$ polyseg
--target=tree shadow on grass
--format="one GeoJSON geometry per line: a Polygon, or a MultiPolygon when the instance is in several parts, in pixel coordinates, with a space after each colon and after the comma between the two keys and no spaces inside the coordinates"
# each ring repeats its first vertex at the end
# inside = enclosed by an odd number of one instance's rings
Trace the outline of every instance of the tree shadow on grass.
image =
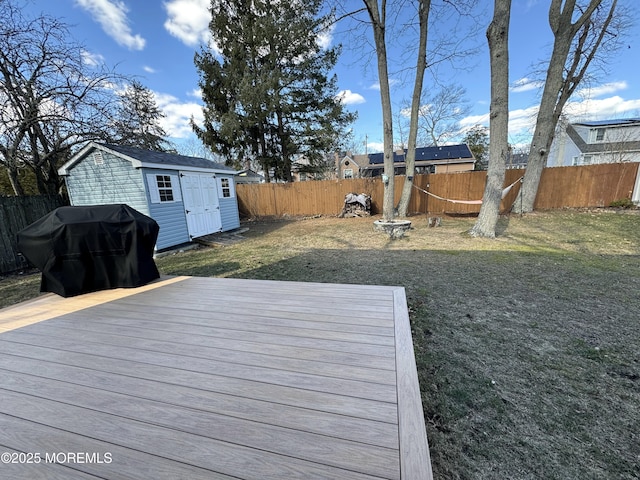
{"type": "MultiPolygon", "coordinates": [[[[634,406],[640,401],[637,377],[640,372],[640,340],[637,334],[637,314],[640,309],[640,298],[621,290],[603,292],[603,286],[629,283],[629,270],[620,266],[639,259],[611,255],[581,262],[562,254],[549,252],[390,250],[312,250],[232,276],[240,278],[336,283],[398,285],[406,288],[421,390],[435,476],[439,478],[521,478],[522,472],[536,472],[537,478],[633,478],[637,473],[637,441],[632,433],[640,429],[634,406]],[[571,462],[569,457],[584,459],[580,462],[571,462]],[[625,376],[607,373],[625,371],[625,376]]],[[[301,294],[314,287],[300,284],[301,294]]]]}

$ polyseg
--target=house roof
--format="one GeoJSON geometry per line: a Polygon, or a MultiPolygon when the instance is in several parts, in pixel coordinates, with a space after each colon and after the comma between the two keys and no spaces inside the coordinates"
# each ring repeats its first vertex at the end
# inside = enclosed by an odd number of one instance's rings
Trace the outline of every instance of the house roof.
{"type": "MultiPolygon", "coordinates": [[[[420,162],[425,162],[423,165],[429,164],[461,162],[473,162],[475,159],[467,144],[459,144],[457,145],[452,145],[416,148],[416,166],[420,162]]],[[[376,153],[374,154],[369,154],[369,163],[370,167],[384,163],[384,153],[376,153]]],[[[407,150],[406,148],[402,154],[394,152],[394,163],[404,163],[406,158],[407,150]]]]}
{"type": "Polygon", "coordinates": [[[640,124],[640,118],[631,118],[629,119],[619,119],[605,120],[595,121],[577,122],[573,124],[576,125],[591,127],[617,126],[622,126],[629,125],[640,124]]]}
{"type": "Polygon", "coordinates": [[[264,181],[264,176],[250,169],[244,169],[236,172],[237,175],[236,182],[241,183],[244,181],[247,182],[256,182],[256,183],[264,181]]]}
{"type": "Polygon", "coordinates": [[[110,153],[118,157],[131,162],[134,168],[159,168],[173,170],[186,170],[219,173],[236,174],[234,170],[224,165],[204,158],[194,157],[171,153],[147,150],[135,147],[90,142],[59,169],[59,175],[68,175],[70,170],[86,156],[92,149],[96,149],[110,153]]]}

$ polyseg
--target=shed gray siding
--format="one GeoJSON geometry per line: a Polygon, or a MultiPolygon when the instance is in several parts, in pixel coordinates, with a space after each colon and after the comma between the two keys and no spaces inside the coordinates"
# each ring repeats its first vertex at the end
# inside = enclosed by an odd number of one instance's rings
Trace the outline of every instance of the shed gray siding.
{"type": "Polygon", "coordinates": [[[217,174],[218,182],[218,187],[219,203],[221,218],[221,225],[222,231],[229,231],[240,227],[239,214],[235,181],[235,177],[232,175],[217,174]],[[231,197],[224,197],[224,190],[221,184],[222,179],[228,179],[230,188],[231,197]]]}
{"type": "Polygon", "coordinates": [[[222,231],[229,231],[240,227],[238,206],[236,196],[228,198],[220,198],[219,201],[221,217],[222,231]]]}
{"type": "MultiPolygon", "coordinates": [[[[155,249],[159,250],[189,242],[190,242],[183,201],[181,196],[173,202],[149,203],[150,216],[159,224],[160,230],[155,249]]],[[[174,170],[141,169],[145,182],[146,193],[150,199],[151,197],[147,180],[147,175],[165,175],[174,176],[177,180],[178,172],[174,170]]]]}
{"type": "Polygon", "coordinates": [[[66,184],[72,205],[82,206],[89,205],[114,204],[124,203],[144,214],[149,215],[149,209],[143,179],[140,171],[133,168],[130,162],[119,158],[106,152],[102,152],[102,164],[95,164],[93,157],[94,149],[82,161],[73,166],[66,178],[66,184]]]}

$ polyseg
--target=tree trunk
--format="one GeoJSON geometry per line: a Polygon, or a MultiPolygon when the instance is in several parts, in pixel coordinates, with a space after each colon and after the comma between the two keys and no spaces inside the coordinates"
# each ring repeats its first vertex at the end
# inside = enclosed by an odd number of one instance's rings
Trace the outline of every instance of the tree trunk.
{"type": "Polygon", "coordinates": [[[559,93],[563,87],[563,71],[569,51],[572,37],[571,32],[556,35],[554,47],[547,73],[546,79],[528,159],[523,181],[520,191],[512,207],[512,211],[516,213],[525,213],[533,211],[542,172],[547,161],[550,147],[553,140],[555,129],[559,115],[557,101],[559,93]]]}
{"type": "Polygon", "coordinates": [[[10,183],[15,195],[20,196],[26,195],[25,194],[24,190],[19,180],[18,169],[14,167],[7,167],[7,171],[10,183]]]}
{"type": "Polygon", "coordinates": [[[383,181],[384,185],[383,210],[383,220],[390,221],[395,217],[394,206],[394,174],[393,129],[392,109],[389,84],[385,34],[385,17],[386,1],[383,0],[382,9],[379,11],[377,0],[363,0],[372,22],[374,41],[376,49],[383,121],[384,165],[383,181]]]}
{"type": "Polygon", "coordinates": [[[552,0],[549,10],[549,23],[554,36],[554,46],[549,65],[535,129],[530,149],[530,153],[521,189],[512,207],[514,213],[525,213],[533,211],[541,176],[547,161],[558,121],[565,105],[582,80],[605,37],[616,10],[617,0],[613,0],[605,20],[595,28],[592,17],[603,0],[590,0],[586,6],[576,5],[576,1],[552,0]]]}
{"type": "Polygon", "coordinates": [[[426,50],[428,31],[428,21],[431,3],[431,0],[420,0],[419,5],[419,15],[420,33],[418,55],[416,66],[416,74],[412,98],[410,120],[410,126],[407,149],[406,164],[406,176],[397,210],[400,217],[406,217],[408,212],[408,208],[413,188],[413,181],[415,174],[415,161],[416,145],[418,126],[418,117],[421,100],[421,94],[423,86],[424,73],[427,65],[426,56],[426,50]]]}
{"type": "Polygon", "coordinates": [[[293,181],[293,178],[291,170],[292,166],[291,161],[291,156],[288,147],[288,137],[286,136],[283,119],[282,112],[278,111],[277,113],[278,131],[278,136],[280,143],[283,162],[283,171],[284,181],[289,183],[293,181]]]}
{"type": "Polygon", "coordinates": [[[487,30],[487,36],[490,53],[491,83],[490,129],[489,162],[486,187],[484,193],[482,206],[477,220],[470,232],[471,236],[494,238],[499,212],[505,175],[507,152],[508,152],[509,84],[508,40],[511,0],[495,0],[493,19],[487,30]]]}

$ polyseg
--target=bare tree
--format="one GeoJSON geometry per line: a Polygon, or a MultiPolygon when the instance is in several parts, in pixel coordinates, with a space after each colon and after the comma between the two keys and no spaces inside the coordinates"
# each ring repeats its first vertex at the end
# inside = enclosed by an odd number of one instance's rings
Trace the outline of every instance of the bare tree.
{"type": "MultiPolygon", "coordinates": [[[[467,57],[472,49],[467,48],[465,43],[473,34],[473,27],[466,30],[467,35],[461,36],[452,35],[449,29],[445,32],[435,28],[435,32],[441,35],[432,43],[427,56],[427,40],[429,36],[430,26],[434,12],[436,18],[458,21],[466,17],[476,4],[476,0],[462,0],[455,2],[447,0],[419,0],[412,2],[395,2],[384,0],[363,0],[369,17],[367,24],[372,27],[377,66],[383,116],[384,166],[385,199],[383,203],[383,215],[386,221],[392,219],[395,215],[393,204],[394,193],[393,142],[393,121],[391,109],[391,97],[389,89],[389,60],[386,53],[388,39],[404,41],[406,48],[401,49],[404,53],[399,60],[402,65],[396,72],[402,78],[409,72],[414,74],[407,145],[406,168],[406,175],[402,193],[397,208],[397,216],[406,216],[409,202],[413,189],[413,180],[415,172],[415,152],[421,94],[423,88],[425,71],[430,68],[436,76],[436,66],[443,62],[450,62],[461,57],[467,57]],[[415,13],[409,21],[407,13],[413,6],[415,13]]],[[[358,44],[367,45],[366,41],[362,41],[358,44]]]]}
{"type": "Polygon", "coordinates": [[[413,188],[413,181],[415,174],[415,154],[417,142],[418,118],[425,71],[427,67],[427,43],[429,14],[431,7],[431,0],[419,0],[418,9],[419,33],[418,52],[417,57],[415,78],[411,104],[410,117],[410,124],[407,149],[406,161],[406,176],[398,206],[398,215],[401,217],[406,217],[413,188]]]}
{"type": "Polygon", "coordinates": [[[618,34],[624,27],[624,22],[619,22],[616,14],[617,0],[552,0],[549,9],[549,22],[554,38],[553,50],[549,62],[535,129],[531,144],[530,153],[522,187],[511,209],[517,213],[532,212],[542,172],[546,163],[558,120],[566,103],[584,79],[588,69],[593,62],[601,59],[604,52],[610,53],[621,42],[618,34]]]}
{"type": "Polygon", "coordinates": [[[89,139],[100,138],[115,103],[115,96],[111,87],[120,78],[88,60],[88,55],[83,47],[71,41],[67,26],[57,19],[43,15],[30,19],[23,16],[22,11],[13,0],[0,0],[0,17],[4,18],[0,25],[0,93],[4,106],[0,121],[0,164],[8,170],[14,192],[19,195],[24,193],[16,176],[19,168],[28,168],[34,173],[39,193],[57,193],[61,185],[56,169],[68,158],[74,145],[89,139]]]}
{"type": "Polygon", "coordinates": [[[489,148],[489,160],[487,178],[481,209],[477,221],[469,233],[473,236],[494,238],[498,218],[506,167],[506,160],[509,149],[508,140],[509,96],[509,70],[508,39],[511,4],[511,0],[495,0],[493,19],[487,30],[487,36],[490,54],[491,79],[490,133],[489,148]]]}
{"type": "Polygon", "coordinates": [[[391,100],[388,70],[387,47],[385,34],[387,21],[387,1],[382,0],[379,5],[377,0],[363,0],[371,22],[376,52],[383,121],[383,137],[384,147],[383,151],[384,167],[383,182],[384,186],[383,209],[383,220],[392,221],[394,217],[394,183],[393,134],[393,124],[391,100]]]}
{"type": "Polygon", "coordinates": [[[429,91],[422,91],[422,105],[419,110],[419,143],[430,146],[438,146],[458,133],[460,120],[469,115],[471,109],[469,104],[465,99],[466,91],[462,86],[454,84],[445,84],[435,94],[429,95],[429,91]]]}

